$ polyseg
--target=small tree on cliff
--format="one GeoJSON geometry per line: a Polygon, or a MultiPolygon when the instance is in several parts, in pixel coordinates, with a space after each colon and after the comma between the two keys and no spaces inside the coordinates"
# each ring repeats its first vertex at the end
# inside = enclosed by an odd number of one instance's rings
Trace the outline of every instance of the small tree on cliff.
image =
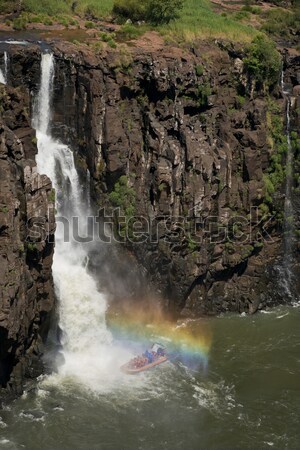
{"type": "Polygon", "coordinates": [[[115,0],[113,8],[113,14],[122,20],[129,19],[134,22],[139,21],[145,21],[157,25],[165,23],[168,23],[179,16],[179,11],[183,8],[184,0],[115,0]]]}
{"type": "Polygon", "coordinates": [[[246,69],[251,76],[255,79],[257,84],[264,87],[265,90],[273,87],[279,80],[279,76],[281,68],[281,57],[275,46],[274,42],[262,35],[257,35],[254,39],[252,43],[247,50],[247,55],[244,61],[246,69]]]}

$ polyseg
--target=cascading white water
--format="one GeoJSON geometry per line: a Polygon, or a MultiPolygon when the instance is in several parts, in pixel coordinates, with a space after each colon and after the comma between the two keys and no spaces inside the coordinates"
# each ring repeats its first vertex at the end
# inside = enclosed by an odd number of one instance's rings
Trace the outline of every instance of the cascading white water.
{"type": "Polygon", "coordinates": [[[4,59],[5,71],[4,71],[6,83],[8,79],[8,54],[5,50],[4,55],[4,59]]]}
{"type": "Polygon", "coordinates": [[[7,84],[8,68],[8,55],[6,51],[4,53],[4,72],[1,68],[0,71],[0,83],[5,84],[7,84]]]}
{"type": "Polygon", "coordinates": [[[290,110],[291,103],[290,102],[290,92],[285,88],[284,77],[284,72],[282,72],[282,90],[284,97],[285,95],[287,105],[286,110],[286,124],[287,146],[286,174],[285,204],[284,207],[286,226],[287,239],[285,240],[285,244],[286,256],[290,256],[292,251],[292,240],[289,231],[291,229],[291,225],[293,221],[293,216],[294,214],[292,202],[292,193],[293,171],[292,169],[293,165],[293,153],[291,141],[290,110]]]}
{"type": "MultiPolygon", "coordinates": [[[[55,287],[59,301],[60,319],[60,326],[63,332],[62,344],[63,348],[64,363],[59,369],[59,376],[66,376],[77,377],[85,384],[92,388],[110,378],[113,364],[119,364],[119,359],[112,356],[112,337],[106,326],[105,318],[106,308],[106,301],[105,296],[98,292],[95,280],[89,275],[86,269],[87,252],[83,246],[74,240],[72,236],[69,242],[65,242],[64,235],[64,228],[58,224],[56,235],[56,246],[53,265],[53,272],[55,287]]],[[[39,172],[47,174],[51,180],[56,191],[58,217],[64,217],[70,225],[73,217],[85,218],[86,214],[81,190],[72,152],[67,146],[51,138],[51,100],[54,77],[54,58],[52,54],[42,54],[40,88],[36,104],[34,122],[37,131],[38,153],[36,160],[39,172]]]]}
{"type": "Polygon", "coordinates": [[[87,201],[88,213],[90,213],[91,209],[91,175],[89,169],[87,169],[86,178],[86,193],[87,201]]]}
{"type": "Polygon", "coordinates": [[[293,243],[293,234],[294,230],[293,227],[294,213],[292,199],[293,168],[293,152],[291,140],[291,118],[290,114],[291,104],[290,93],[285,84],[284,79],[284,71],[282,71],[281,82],[281,86],[283,95],[286,100],[286,125],[287,147],[286,170],[286,180],[285,193],[284,214],[285,219],[284,228],[285,233],[284,242],[284,261],[283,259],[284,267],[284,286],[289,298],[293,298],[291,287],[293,283],[292,271],[291,267],[292,263],[293,243]]]}
{"type": "Polygon", "coordinates": [[[6,82],[2,69],[0,69],[0,83],[2,84],[6,84],[6,82]]]}

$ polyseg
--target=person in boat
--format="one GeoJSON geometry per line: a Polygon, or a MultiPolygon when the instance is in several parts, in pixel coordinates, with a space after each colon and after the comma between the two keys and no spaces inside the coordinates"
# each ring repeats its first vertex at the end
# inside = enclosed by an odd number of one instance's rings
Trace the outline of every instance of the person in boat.
{"type": "Polygon", "coordinates": [[[130,367],[135,368],[133,369],[138,369],[148,364],[148,358],[145,357],[145,355],[141,356],[138,356],[132,360],[132,364],[131,362],[130,367]]]}
{"type": "Polygon", "coordinates": [[[157,353],[158,357],[164,357],[165,356],[165,352],[164,349],[160,348],[157,350],[157,353]]]}
{"type": "Polygon", "coordinates": [[[146,357],[149,364],[151,364],[153,361],[153,357],[152,353],[151,353],[147,350],[146,349],[145,356],[146,357]]]}

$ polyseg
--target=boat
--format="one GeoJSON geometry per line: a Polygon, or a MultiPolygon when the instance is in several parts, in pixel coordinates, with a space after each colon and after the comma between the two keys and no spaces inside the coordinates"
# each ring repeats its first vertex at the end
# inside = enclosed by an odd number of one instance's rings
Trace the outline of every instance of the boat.
{"type": "Polygon", "coordinates": [[[154,344],[151,348],[151,353],[147,350],[144,354],[133,359],[121,367],[120,369],[123,373],[130,374],[135,374],[146,371],[167,361],[168,359],[165,353],[165,347],[160,344],[154,344]],[[143,364],[143,360],[145,363],[143,364]]]}

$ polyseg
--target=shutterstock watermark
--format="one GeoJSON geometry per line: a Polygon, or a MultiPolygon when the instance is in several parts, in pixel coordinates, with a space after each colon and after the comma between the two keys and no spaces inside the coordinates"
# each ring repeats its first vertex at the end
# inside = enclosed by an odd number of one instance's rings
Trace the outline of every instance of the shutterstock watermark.
{"type": "MultiPolygon", "coordinates": [[[[109,213],[104,209],[99,210],[97,215],[84,217],[73,216],[68,218],[60,215],[56,216],[56,224],[57,228],[56,237],[64,242],[74,242],[80,244],[89,244],[95,242],[99,242],[107,244],[120,243],[130,243],[135,245],[144,244],[158,244],[161,240],[171,245],[187,240],[190,245],[198,246],[204,242],[212,244],[233,243],[247,244],[255,242],[266,243],[272,243],[273,240],[267,229],[272,223],[273,217],[262,219],[259,208],[252,207],[247,217],[240,215],[236,215],[228,218],[217,216],[199,217],[191,215],[178,217],[161,215],[153,217],[145,216],[126,216],[118,207],[109,213]]],[[[37,217],[31,219],[28,225],[29,232],[27,240],[31,242],[38,242],[46,239],[54,241],[48,228],[49,221],[44,218],[37,217]]]]}

